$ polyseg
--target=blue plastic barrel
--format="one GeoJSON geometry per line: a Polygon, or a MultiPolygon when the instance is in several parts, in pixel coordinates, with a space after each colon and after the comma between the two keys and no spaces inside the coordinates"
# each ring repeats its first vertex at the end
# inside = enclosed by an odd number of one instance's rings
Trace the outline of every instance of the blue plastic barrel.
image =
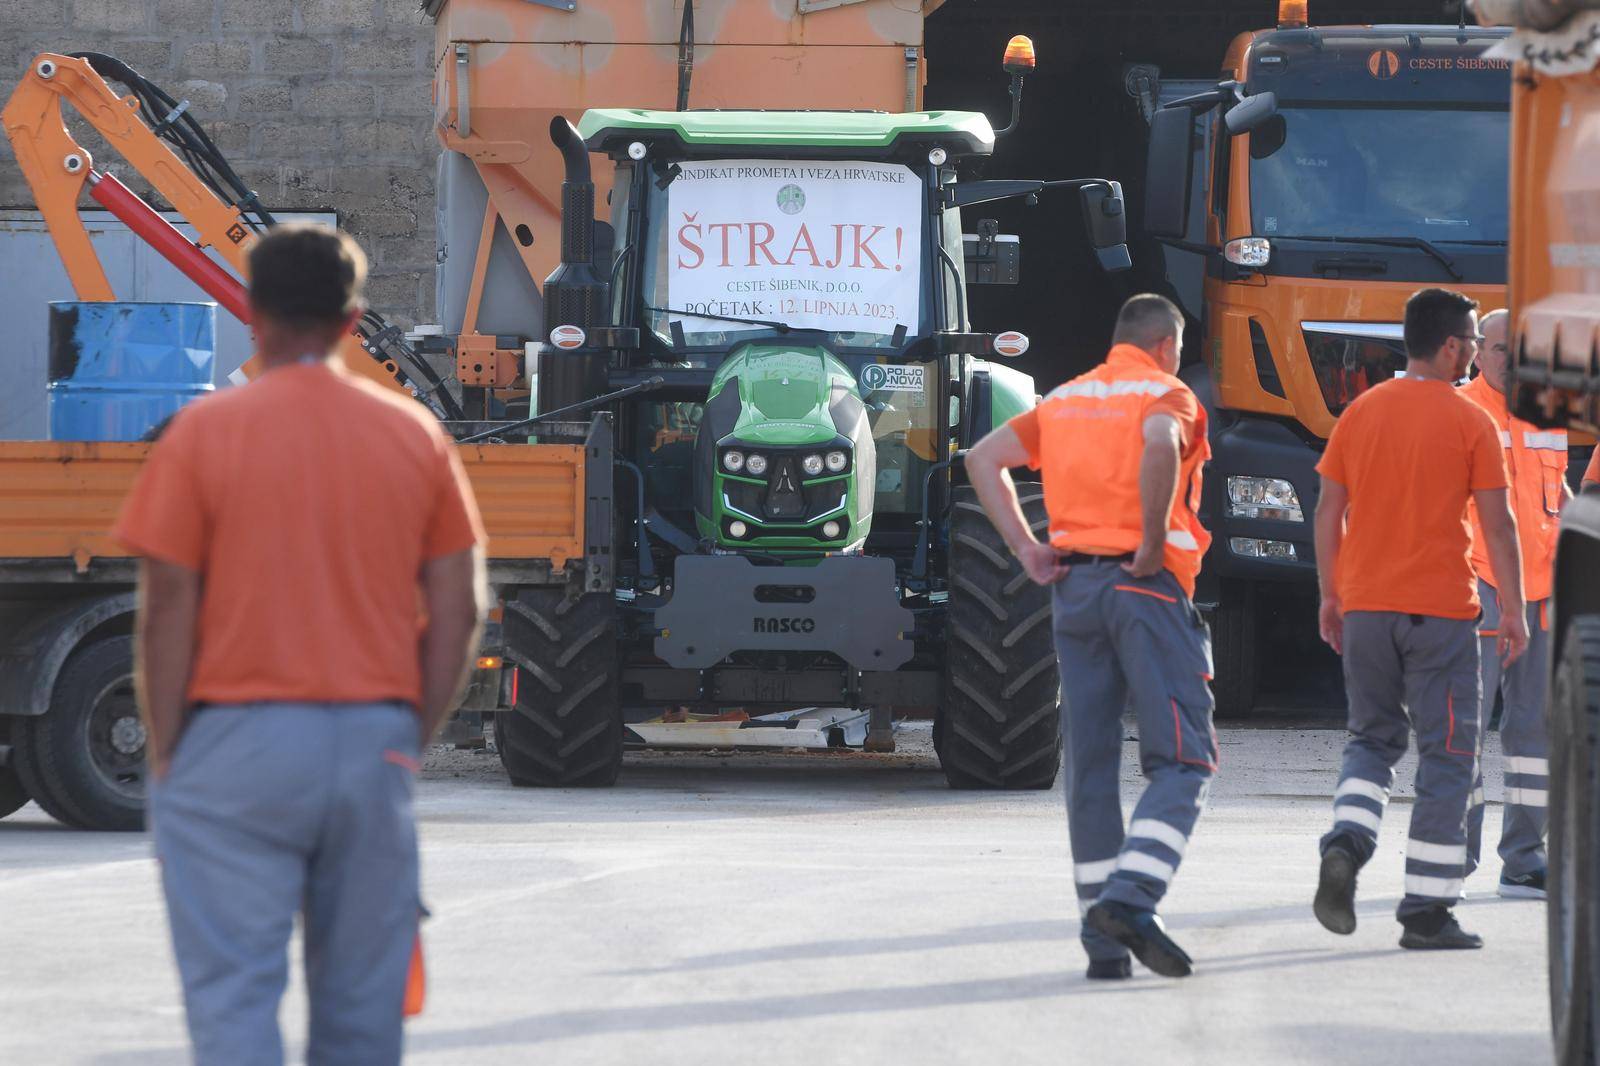
{"type": "Polygon", "coordinates": [[[213,390],[216,304],[189,302],[106,302],[60,301],[50,303],[48,370],[48,403],[51,440],[83,441],[137,441],[191,400],[213,390]]]}

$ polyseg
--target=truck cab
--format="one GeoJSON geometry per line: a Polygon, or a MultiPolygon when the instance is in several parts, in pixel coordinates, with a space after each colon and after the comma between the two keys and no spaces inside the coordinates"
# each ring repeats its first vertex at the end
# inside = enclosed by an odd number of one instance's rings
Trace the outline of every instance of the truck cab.
{"type": "Polygon", "coordinates": [[[1168,245],[1169,277],[1178,277],[1177,261],[1198,255],[1204,262],[1203,283],[1178,293],[1202,333],[1198,360],[1183,372],[1211,414],[1212,452],[1201,515],[1216,536],[1197,594],[1214,608],[1219,713],[1247,714],[1256,700],[1261,662],[1258,650],[1268,616],[1315,617],[1299,601],[1316,595],[1312,518],[1319,488],[1315,467],[1338,416],[1364,391],[1404,370],[1403,303],[1418,287],[1441,286],[1462,290],[1488,310],[1505,306],[1510,64],[1482,55],[1505,31],[1449,26],[1312,27],[1305,23],[1305,4],[1284,3],[1278,28],[1240,35],[1227,52],[1219,85],[1167,104],[1152,119],[1145,226],[1168,245]]]}

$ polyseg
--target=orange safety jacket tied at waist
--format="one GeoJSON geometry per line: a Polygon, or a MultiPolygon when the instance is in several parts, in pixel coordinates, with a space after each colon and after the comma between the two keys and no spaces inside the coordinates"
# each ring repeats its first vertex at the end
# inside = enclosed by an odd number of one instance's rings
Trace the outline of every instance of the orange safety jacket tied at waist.
{"type": "MultiPolygon", "coordinates": [[[[1552,594],[1553,570],[1568,461],[1568,438],[1565,430],[1544,430],[1510,415],[1505,398],[1480,375],[1461,388],[1461,393],[1488,412],[1498,429],[1504,451],[1508,480],[1508,498],[1516,518],[1522,555],[1525,597],[1530,603],[1546,599],[1552,594]]],[[[1468,512],[1472,529],[1471,562],[1477,576],[1498,589],[1476,503],[1469,500],[1468,512]]]]}
{"type": "Polygon", "coordinates": [[[1131,344],[1114,346],[1103,365],[1054,389],[1035,410],[1015,418],[1011,424],[1030,457],[1030,465],[1042,471],[1051,545],[1060,550],[1112,554],[1136,551],[1142,540],[1142,504],[1139,485],[1145,423],[1152,415],[1167,414],[1178,422],[1182,438],[1180,468],[1166,540],[1164,563],[1191,596],[1202,558],[1212,539],[1198,520],[1203,465],[1210,456],[1205,413],[1183,381],[1163,371],[1147,353],[1131,344]]]}

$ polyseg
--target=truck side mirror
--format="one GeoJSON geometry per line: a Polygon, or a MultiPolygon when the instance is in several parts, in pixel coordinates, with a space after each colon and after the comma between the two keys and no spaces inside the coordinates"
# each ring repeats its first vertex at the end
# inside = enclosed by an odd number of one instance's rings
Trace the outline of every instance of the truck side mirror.
{"type": "Polygon", "coordinates": [[[1131,257],[1126,245],[1126,213],[1121,184],[1115,181],[1097,182],[1080,187],[1080,194],[1086,229],[1102,268],[1108,272],[1115,272],[1132,268],[1131,257]]]}
{"type": "Polygon", "coordinates": [[[1152,237],[1182,240],[1187,235],[1193,176],[1193,149],[1194,113],[1185,106],[1159,109],[1152,118],[1146,170],[1144,228],[1152,237]]]}
{"type": "Polygon", "coordinates": [[[1261,125],[1277,114],[1278,108],[1275,92],[1263,92],[1246,97],[1225,112],[1224,122],[1229,135],[1238,135],[1246,133],[1261,125]]]}

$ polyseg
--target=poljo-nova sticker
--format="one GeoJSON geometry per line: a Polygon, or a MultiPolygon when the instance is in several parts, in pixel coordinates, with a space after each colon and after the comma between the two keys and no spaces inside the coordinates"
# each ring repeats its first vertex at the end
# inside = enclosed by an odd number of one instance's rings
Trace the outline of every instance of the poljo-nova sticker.
{"type": "Polygon", "coordinates": [[[862,370],[861,379],[863,386],[869,391],[904,391],[921,392],[924,388],[924,375],[925,367],[919,364],[903,365],[887,365],[874,363],[866,365],[862,370]]]}

